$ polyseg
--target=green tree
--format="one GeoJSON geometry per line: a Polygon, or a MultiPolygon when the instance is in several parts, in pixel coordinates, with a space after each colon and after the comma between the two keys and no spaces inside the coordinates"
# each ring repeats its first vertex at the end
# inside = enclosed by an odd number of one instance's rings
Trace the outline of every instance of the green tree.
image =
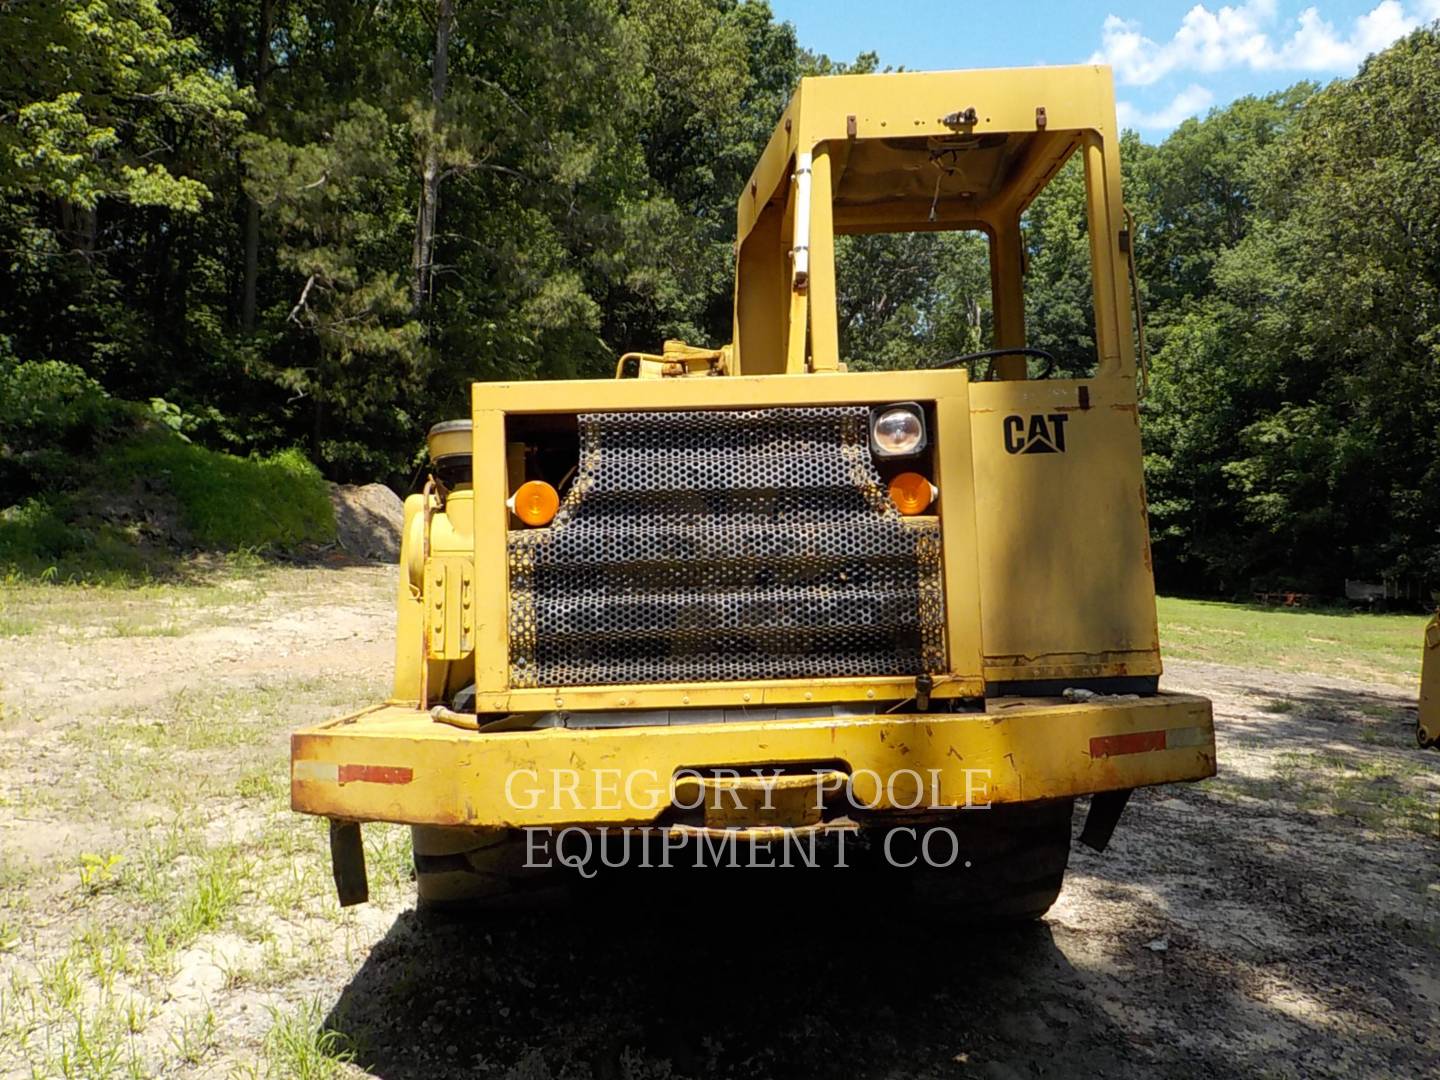
{"type": "Polygon", "coordinates": [[[204,182],[175,169],[166,154],[175,130],[204,128],[210,137],[224,137],[242,121],[244,100],[231,81],[211,74],[194,39],[175,36],[158,0],[90,0],[60,4],[44,0],[11,0],[0,7],[0,34],[11,62],[0,66],[0,196],[47,196],[78,212],[92,214],[103,199],[196,212],[209,194],[204,182]]]}
{"type": "Polygon", "coordinates": [[[1440,341],[1435,330],[1440,301],[1440,189],[1434,180],[1440,136],[1432,111],[1440,94],[1440,33],[1433,27],[1413,34],[1367,62],[1358,75],[1314,93],[1305,85],[1261,101],[1248,99],[1181,130],[1156,153],[1149,179],[1161,219],[1150,234],[1161,250],[1150,272],[1163,332],[1145,430],[1158,570],[1163,579],[1199,590],[1238,590],[1278,581],[1333,595],[1344,577],[1434,579],[1440,567],[1435,525],[1440,519],[1440,495],[1434,487],[1440,444],[1440,341]],[[1210,161],[1209,143],[1233,150],[1211,182],[1165,179],[1167,171],[1210,161]]]}
{"type": "Polygon", "coordinates": [[[979,233],[898,233],[842,236],[836,240],[837,301],[841,359],[853,370],[889,370],[929,366],[988,346],[992,327],[987,240],[979,233]]]}
{"type": "Polygon", "coordinates": [[[1229,296],[1250,306],[1253,328],[1243,359],[1268,406],[1242,432],[1243,453],[1228,467],[1243,498],[1246,520],[1267,536],[1274,565],[1306,566],[1313,577],[1440,575],[1440,491],[1434,486],[1440,455],[1440,129],[1440,28],[1417,31],[1367,62],[1355,78],[1321,90],[1304,106],[1289,137],[1277,142],[1255,168],[1265,220],[1217,266],[1217,278],[1229,296]]]}

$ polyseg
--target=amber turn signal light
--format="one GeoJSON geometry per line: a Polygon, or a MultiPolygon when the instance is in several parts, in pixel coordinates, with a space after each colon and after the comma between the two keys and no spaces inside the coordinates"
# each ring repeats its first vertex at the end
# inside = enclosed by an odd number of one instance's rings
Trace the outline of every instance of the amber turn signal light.
{"type": "Polygon", "coordinates": [[[523,483],[509,500],[510,509],[526,524],[532,526],[543,526],[549,524],[555,516],[559,507],[559,497],[556,489],[544,481],[534,480],[523,483]]]}
{"type": "Polygon", "coordinates": [[[932,503],[939,492],[927,478],[916,472],[904,472],[892,479],[889,485],[889,495],[891,500],[902,515],[911,516],[923,513],[932,503]]]}

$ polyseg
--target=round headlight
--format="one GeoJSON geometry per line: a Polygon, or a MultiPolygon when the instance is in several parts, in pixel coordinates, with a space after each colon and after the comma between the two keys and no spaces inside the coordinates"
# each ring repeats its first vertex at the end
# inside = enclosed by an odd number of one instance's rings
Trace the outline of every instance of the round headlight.
{"type": "Polygon", "coordinates": [[[902,456],[916,453],[923,448],[925,434],[923,422],[917,412],[908,408],[891,408],[880,413],[875,417],[872,427],[872,437],[875,448],[882,456],[902,456]]]}

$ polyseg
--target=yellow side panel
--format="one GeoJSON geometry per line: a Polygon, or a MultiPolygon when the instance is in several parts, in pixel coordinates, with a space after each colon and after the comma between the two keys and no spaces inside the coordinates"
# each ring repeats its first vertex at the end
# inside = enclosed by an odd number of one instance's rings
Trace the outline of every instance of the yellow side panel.
{"type": "Polygon", "coordinates": [[[1159,674],[1160,664],[1134,380],[1123,378],[974,383],[970,386],[983,640],[986,680],[1056,679],[1159,674]]]}
{"type": "Polygon", "coordinates": [[[421,537],[424,497],[413,493],[404,502],[404,524],[397,585],[397,615],[395,665],[391,699],[397,701],[417,701],[420,695],[424,608],[420,589],[414,583],[423,568],[420,553],[422,545],[421,537]]]}
{"type": "Polygon", "coordinates": [[[1440,743],[1440,615],[1436,615],[1427,625],[1423,658],[1417,737],[1422,744],[1434,746],[1440,743]]]}
{"type": "Polygon", "coordinates": [[[425,570],[424,604],[429,625],[429,655],[432,659],[459,660],[469,655],[474,646],[475,585],[472,565],[468,557],[445,556],[428,559],[425,570]]]}
{"type": "Polygon", "coordinates": [[[790,299],[787,250],[782,234],[783,210],[778,206],[770,206],[764,212],[755,229],[739,249],[736,280],[734,340],[737,353],[737,374],[773,374],[785,371],[786,339],[790,299]]]}

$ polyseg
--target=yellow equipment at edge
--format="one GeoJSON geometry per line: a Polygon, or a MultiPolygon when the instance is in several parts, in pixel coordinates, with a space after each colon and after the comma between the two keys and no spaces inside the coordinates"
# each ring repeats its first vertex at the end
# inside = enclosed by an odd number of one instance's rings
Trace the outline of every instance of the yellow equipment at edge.
{"type": "Polygon", "coordinates": [[[1431,618],[1425,629],[1418,717],[1416,733],[1417,743],[1423,748],[1440,748],[1440,613],[1431,618]]]}
{"type": "MultiPolygon", "coordinates": [[[[733,344],[711,350],[668,341],[662,353],[621,356],[615,380],[473,384],[471,419],[437,426],[430,443],[436,472],[425,492],[408,498],[399,578],[395,685],[388,704],[295,733],[292,744],[292,806],[331,819],[336,883],[346,904],[366,896],[358,822],[414,824],[421,901],[457,896],[513,829],[636,826],[757,843],[811,831],[889,830],[912,820],[956,831],[976,852],[1020,851],[1006,839],[1044,823],[1054,860],[1019,901],[972,871],[957,907],[969,914],[1036,917],[1058,892],[1075,796],[1093,795],[1084,840],[1103,849],[1132,788],[1214,775],[1211,705],[1203,698],[1157,691],[1160,662],[1141,461],[1127,216],[1123,210],[1112,76],[1106,67],[1075,67],[804,78],[738,199],[733,344]],[[554,683],[548,671],[653,671],[684,659],[664,620],[629,631],[627,650],[608,657],[592,633],[570,664],[541,590],[563,588],[535,568],[594,493],[604,449],[588,416],[672,415],[697,430],[729,409],[766,424],[809,410],[835,418],[882,414],[919,449],[894,462],[870,430],[870,453],[839,445],[872,516],[861,523],[934,553],[920,570],[922,659],[856,673],[760,675],[766,657],[731,657],[739,675],[554,683]],[[994,324],[990,378],[972,382],[967,366],[875,373],[844,372],[838,346],[834,237],[843,233],[977,230],[989,238],[994,324]],[[1028,377],[1025,333],[1023,213],[1073,155],[1083,161],[1097,356],[1085,378],[1028,377]],[[813,805],[777,811],[751,769],[825,777],[813,805]],[[695,786],[727,796],[723,813],[679,809],[695,786]],[[897,515],[884,492],[900,475],[911,509],[897,515]],[[961,814],[982,775],[987,814],[961,814]],[[634,641],[652,641],[654,656],[636,655],[634,641]]],[[[566,600],[603,621],[626,604],[624,592],[597,585],[566,600]]],[[[707,446],[678,445],[670,457],[705,477],[707,446]]],[[[789,634],[798,649],[830,632],[820,622],[789,634]]],[[[730,631],[718,607],[711,623],[717,643],[730,631]]]]}

